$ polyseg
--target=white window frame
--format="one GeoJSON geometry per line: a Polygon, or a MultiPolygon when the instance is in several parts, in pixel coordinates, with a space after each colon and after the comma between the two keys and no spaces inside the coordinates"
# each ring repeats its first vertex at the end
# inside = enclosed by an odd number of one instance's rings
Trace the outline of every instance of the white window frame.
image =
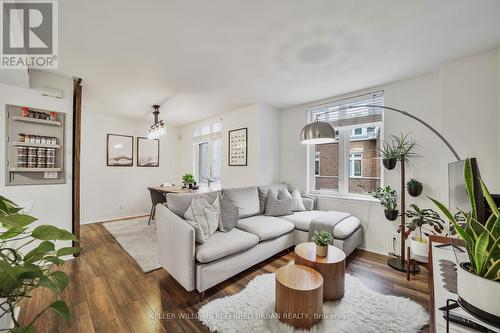
{"type": "MultiPolygon", "coordinates": [[[[218,141],[222,144],[222,126],[220,121],[216,121],[210,124],[206,124],[201,125],[194,130],[193,136],[193,174],[195,178],[199,184],[207,184],[207,182],[201,182],[200,178],[199,161],[199,145],[203,143],[208,143],[209,172],[210,175],[210,168],[213,168],[216,164],[215,145],[218,141]],[[207,128],[209,125],[210,133],[201,135],[203,128],[207,128]]],[[[222,177],[222,152],[221,150],[218,163],[221,168],[219,177],[215,183],[220,185],[222,177]]]]}
{"type": "MultiPolygon", "coordinates": [[[[308,193],[311,194],[325,196],[330,196],[375,201],[375,199],[369,195],[349,192],[349,155],[351,152],[349,138],[354,128],[359,128],[359,125],[336,128],[338,135],[338,164],[338,189],[331,189],[315,190],[315,180],[316,176],[314,170],[315,156],[315,145],[308,145],[307,148],[308,162],[307,160],[308,193]]],[[[380,122],[368,123],[362,126],[376,126],[380,129],[379,136],[380,140],[383,140],[384,121],[380,122]]],[[[384,181],[384,175],[382,163],[382,159],[380,159],[380,186],[383,187],[384,181]]],[[[352,177],[355,178],[364,178],[362,177],[352,177]]]]}
{"type": "Polygon", "coordinates": [[[350,151],[349,154],[348,160],[349,166],[349,177],[352,178],[363,178],[363,152],[350,151]],[[356,161],[360,161],[360,175],[355,175],[354,173],[355,167],[355,163],[356,161]],[[360,154],[360,158],[355,156],[360,154]],[[351,171],[353,172],[351,174],[350,170],[351,171]]]}

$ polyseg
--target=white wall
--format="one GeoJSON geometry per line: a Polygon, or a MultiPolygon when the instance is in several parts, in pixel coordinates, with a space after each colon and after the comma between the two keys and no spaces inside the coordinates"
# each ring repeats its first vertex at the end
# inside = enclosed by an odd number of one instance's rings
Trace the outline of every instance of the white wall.
{"type": "Polygon", "coordinates": [[[145,137],[147,128],[150,124],[144,121],[130,119],[90,112],[84,109],[82,113],[81,189],[81,217],[82,223],[87,223],[121,217],[149,214],[151,203],[147,186],[160,184],[165,182],[178,183],[180,175],[178,159],[180,153],[177,128],[167,126],[167,135],[160,138],[160,167],[137,167],[137,136],[145,137]],[[108,133],[134,136],[134,167],[110,167],[106,165],[106,146],[108,133]]]}
{"type": "Polygon", "coordinates": [[[193,171],[193,133],[196,128],[220,120],[222,124],[222,186],[226,188],[265,184],[269,184],[279,179],[279,152],[280,128],[279,124],[280,112],[265,105],[256,104],[229,112],[182,127],[181,171],[184,173],[193,171]],[[248,166],[228,166],[228,131],[244,127],[248,127],[248,166]]]}
{"type": "Polygon", "coordinates": [[[72,186],[71,182],[72,176],[72,105],[73,83],[72,79],[36,70],[31,72],[31,83],[34,88],[44,85],[62,89],[64,93],[64,98],[60,99],[42,96],[39,90],[0,84],[0,158],[2,162],[0,166],[1,179],[0,184],[0,194],[19,204],[33,204],[33,209],[28,213],[38,218],[40,224],[50,224],[71,231],[72,221],[72,186]],[[66,113],[65,142],[65,155],[66,161],[65,168],[66,184],[19,186],[5,186],[5,144],[4,140],[5,128],[5,104],[11,104],[56,111],[66,113]]]}
{"type": "MultiPolygon", "coordinates": [[[[457,150],[461,157],[473,156],[477,157],[483,177],[493,192],[500,192],[498,178],[500,145],[499,140],[500,109],[499,104],[499,51],[496,50],[475,55],[446,64],[432,73],[352,93],[350,96],[381,89],[385,92],[385,105],[405,110],[423,119],[443,134],[457,150]]],[[[444,202],[448,202],[447,163],[454,161],[453,156],[436,136],[422,125],[411,119],[396,113],[386,111],[384,117],[384,135],[387,139],[390,134],[409,133],[420,143],[417,152],[423,156],[414,161],[414,168],[407,168],[407,179],[413,177],[422,181],[424,185],[424,193],[417,199],[409,198],[408,203],[415,203],[423,207],[432,208],[432,204],[426,196],[434,197],[444,202]]],[[[306,111],[309,106],[345,97],[344,95],[285,109],[281,111],[281,144],[280,179],[296,185],[303,191],[307,191],[307,147],[299,143],[299,132],[306,122],[306,111]]],[[[359,217],[365,229],[365,242],[362,246],[369,250],[384,253],[392,251],[392,237],[397,229],[397,223],[387,221],[383,214],[383,209],[377,202],[325,197],[318,197],[319,208],[325,210],[330,209],[346,211],[359,217]]],[[[384,171],[385,184],[399,189],[399,169],[392,171],[384,171]]]]}

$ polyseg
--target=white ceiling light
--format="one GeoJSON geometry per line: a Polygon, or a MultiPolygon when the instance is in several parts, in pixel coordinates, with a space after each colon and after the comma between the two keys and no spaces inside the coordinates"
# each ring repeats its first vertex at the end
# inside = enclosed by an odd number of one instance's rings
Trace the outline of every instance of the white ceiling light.
{"type": "Polygon", "coordinates": [[[154,124],[150,127],[148,135],[148,139],[156,139],[166,134],[166,129],[163,120],[158,120],[160,106],[158,105],[153,105],[154,111],[153,110],[154,120],[154,124]]]}

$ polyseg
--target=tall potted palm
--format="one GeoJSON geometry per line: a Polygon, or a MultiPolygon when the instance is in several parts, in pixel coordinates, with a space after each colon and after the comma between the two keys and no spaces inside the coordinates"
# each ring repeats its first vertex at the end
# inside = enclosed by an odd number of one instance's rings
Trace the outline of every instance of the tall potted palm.
{"type": "Polygon", "coordinates": [[[484,225],[479,222],[474,192],[474,183],[471,162],[468,158],[465,163],[464,174],[466,190],[472,208],[472,212],[461,212],[465,222],[462,226],[446,206],[435,199],[431,199],[445,215],[453,225],[458,235],[464,240],[469,261],[460,263],[457,272],[457,282],[458,300],[460,305],[477,316],[500,326],[500,211],[484,182],[480,180],[482,191],[492,213],[484,225]]]}

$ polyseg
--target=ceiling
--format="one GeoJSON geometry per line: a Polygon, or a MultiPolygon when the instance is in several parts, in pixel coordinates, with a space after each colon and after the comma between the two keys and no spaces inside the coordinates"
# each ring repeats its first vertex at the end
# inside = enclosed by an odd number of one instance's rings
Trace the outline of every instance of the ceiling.
{"type": "Polygon", "coordinates": [[[58,74],[82,77],[84,84],[84,111],[110,113],[132,118],[151,117],[152,104],[162,104],[160,118],[173,125],[181,125],[253,103],[263,102],[278,108],[294,105],[408,77],[435,69],[441,63],[500,45],[500,0],[426,0],[412,1],[390,0],[367,1],[355,0],[249,0],[181,0],[177,1],[59,0],[60,32],[58,74]]]}

